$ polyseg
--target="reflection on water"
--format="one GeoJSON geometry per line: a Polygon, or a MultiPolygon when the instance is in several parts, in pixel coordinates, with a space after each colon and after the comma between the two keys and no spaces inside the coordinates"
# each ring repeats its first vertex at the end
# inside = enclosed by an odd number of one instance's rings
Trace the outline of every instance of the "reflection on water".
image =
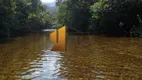
{"type": "Polygon", "coordinates": [[[36,34],[32,34],[28,36],[21,37],[13,39],[13,41],[9,43],[0,44],[0,80],[141,80],[142,78],[142,39],[134,38],[116,38],[96,36],[70,36],[69,35],[70,39],[68,39],[67,47],[67,51],[63,53],[49,51],[48,48],[50,47],[49,34],[47,33],[38,33],[36,34]]]}
{"type": "Polygon", "coordinates": [[[58,77],[59,73],[57,73],[61,70],[59,70],[60,66],[60,59],[62,58],[61,54],[57,52],[53,52],[47,49],[51,46],[50,45],[49,40],[48,35],[49,37],[48,33],[43,33],[39,34],[32,34],[28,36],[16,38],[15,39],[13,42],[5,44],[0,44],[0,80],[47,80],[62,79],[58,77]]]}
{"type": "Polygon", "coordinates": [[[27,79],[40,80],[50,80],[61,79],[58,77],[59,73],[57,73],[61,70],[59,70],[60,66],[60,60],[62,56],[58,53],[56,52],[52,52],[48,50],[43,52],[46,52],[42,55],[41,56],[42,58],[38,61],[36,60],[30,63],[32,68],[28,71],[25,71],[22,76],[23,79],[27,79]],[[31,73],[30,75],[28,74],[27,76],[27,73],[31,73]]]}

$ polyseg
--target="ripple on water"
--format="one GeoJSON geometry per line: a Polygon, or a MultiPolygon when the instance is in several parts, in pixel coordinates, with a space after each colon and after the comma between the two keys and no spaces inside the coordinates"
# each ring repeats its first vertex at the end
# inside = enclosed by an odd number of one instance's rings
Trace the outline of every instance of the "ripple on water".
{"type": "Polygon", "coordinates": [[[49,45],[49,39],[48,35],[44,34],[33,34],[35,35],[25,36],[26,38],[22,37],[10,43],[4,44],[0,44],[0,80],[54,80],[142,80],[142,57],[141,59],[142,53],[141,55],[142,49],[142,39],[122,38],[117,38],[94,36],[91,37],[83,35],[84,36],[80,35],[69,36],[73,39],[68,40],[67,44],[67,50],[65,53],[53,52],[49,50],[47,50],[49,45]]]}
{"type": "Polygon", "coordinates": [[[23,79],[29,79],[34,77],[39,78],[36,80],[40,79],[41,80],[47,79],[47,80],[49,79],[51,80],[62,79],[58,76],[60,73],[59,74],[60,70],[60,61],[61,57],[62,57],[60,53],[49,51],[45,51],[43,55],[41,55],[41,58],[38,62],[36,61],[30,63],[31,67],[32,68],[24,73],[25,75],[22,76],[23,79]]]}

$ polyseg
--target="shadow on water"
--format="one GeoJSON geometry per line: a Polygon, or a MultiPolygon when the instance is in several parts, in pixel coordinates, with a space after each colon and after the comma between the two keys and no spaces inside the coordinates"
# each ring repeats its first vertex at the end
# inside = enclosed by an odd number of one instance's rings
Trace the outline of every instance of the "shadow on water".
{"type": "Polygon", "coordinates": [[[10,39],[4,38],[6,39],[0,39],[0,44],[12,43],[14,40],[15,39],[10,39]]]}

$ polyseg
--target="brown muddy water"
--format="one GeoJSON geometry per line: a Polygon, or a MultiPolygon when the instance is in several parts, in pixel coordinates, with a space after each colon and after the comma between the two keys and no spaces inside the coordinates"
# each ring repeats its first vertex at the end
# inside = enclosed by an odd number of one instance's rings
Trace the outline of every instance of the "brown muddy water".
{"type": "Polygon", "coordinates": [[[118,38],[112,37],[92,36],[82,36],[76,35],[72,36],[70,35],[67,42],[67,51],[63,53],[50,51],[49,48],[51,44],[49,40],[49,34],[47,33],[37,33],[35,34],[31,34],[27,36],[15,38],[11,41],[3,44],[0,44],[0,80],[142,80],[142,39],[136,38],[118,38]]]}

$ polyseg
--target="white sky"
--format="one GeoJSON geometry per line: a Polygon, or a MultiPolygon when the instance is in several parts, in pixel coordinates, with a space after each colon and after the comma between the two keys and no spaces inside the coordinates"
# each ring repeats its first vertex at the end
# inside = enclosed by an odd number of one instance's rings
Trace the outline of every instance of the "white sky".
{"type": "Polygon", "coordinates": [[[41,2],[45,2],[50,3],[51,2],[55,2],[57,0],[41,0],[41,2]]]}

